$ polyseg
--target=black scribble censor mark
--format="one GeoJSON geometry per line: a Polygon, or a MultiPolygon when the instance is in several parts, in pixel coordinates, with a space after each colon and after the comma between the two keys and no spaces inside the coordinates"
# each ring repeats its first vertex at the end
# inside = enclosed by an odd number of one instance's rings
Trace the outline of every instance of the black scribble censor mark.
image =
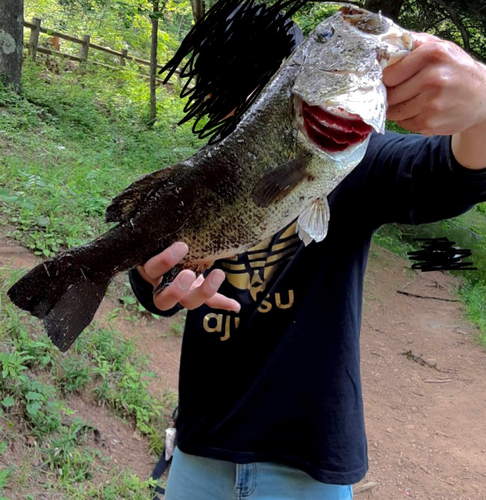
{"type": "Polygon", "coordinates": [[[419,269],[424,272],[430,271],[447,270],[478,270],[473,266],[473,262],[464,262],[463,259],[470,257],[472,253],[471,250],[454,247],[455,243],[450,241],[445,237],[440,238],[417,238],[413,241],[422,241],[421,250],[408,252],[409,260],[419,261],[412,265],[412,269],[419,269]]]}

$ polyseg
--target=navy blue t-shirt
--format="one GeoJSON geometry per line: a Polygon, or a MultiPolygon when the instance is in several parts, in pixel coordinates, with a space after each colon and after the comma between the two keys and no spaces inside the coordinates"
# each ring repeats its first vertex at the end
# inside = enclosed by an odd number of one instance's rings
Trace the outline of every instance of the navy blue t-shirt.
{"type": "MultiPolygon", "coordinates": [[[[382,224],[392,222],[419,224],[457,216],[479,201],[486,201],[486,170],[474,171],[460,166],[451,154],[450,137],[387,134],[373,134],[365,158],[328,197],[331,213],[328,235],[324,241],[306,246],[297,238],[293,224],[239,258],[219,261],[213,266],[225,270],[227,278],[219,291],[243,304],[239,314],[202,307],[188,312],[182,346],[179,393],[178,446],[185,453],[240,463],[272,461],[299,468],[320,482],[348,485],[362,480],[368,468],[360,370],[360,327],[364,276],[372,234],[382,224]]],[[[151,295],[152,287],[142,280],[136,271],[130,271],[132,286],[143,305],[155,311],[151,295]]]]}

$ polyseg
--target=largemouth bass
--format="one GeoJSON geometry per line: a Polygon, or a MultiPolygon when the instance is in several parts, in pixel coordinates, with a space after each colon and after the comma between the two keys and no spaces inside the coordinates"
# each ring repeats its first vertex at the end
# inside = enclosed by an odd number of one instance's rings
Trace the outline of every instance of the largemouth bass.
{"type": "Polygon", "coordinates": [[[330,214],[326,196],[353,170],[363,157],[372,131],[384,132],[386,108],[386,90],[382,82],[382,69],[412,50],[413,42],[409,34],[382,16],[348,6],[320,24],[283,64],[230,135],[217,144],[204,147],[186,161],[147,175],[134,183],[115,198],[106,213],[106,221],[119,223],[103,235],[88,244],[66,251],[40,264],[25,275],[8,292],[10,299],[19,307],[42,319],[49,337],[61,351],[66,351],[92,319],[112,279],[116,274],[143,263],[176,241],[185,241],[190,249],[181,266],[201,272],[217,260],[241,254],[297,219],[297,230],[305,244],[325,239],[330,214]]]}

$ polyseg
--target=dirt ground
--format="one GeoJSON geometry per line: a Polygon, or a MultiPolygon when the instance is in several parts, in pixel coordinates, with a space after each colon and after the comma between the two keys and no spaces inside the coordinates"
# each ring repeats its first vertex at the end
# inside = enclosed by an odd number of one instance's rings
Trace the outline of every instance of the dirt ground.
{"type": "Polygon", "coordinates": [[[375,249],[379,255],[371,259],[367,277],[362,335],[362,367],[369,448],[370,469],[365,482],[377,485],[356,497],[361,498],[392,499],[411,498],[432,500],[473,500],[486,499],[486,352],[477,343],[477,328],[463,319],[463,309],[452,294],[456,281],[450,275],[440,272],[416,272],[409,269],[410,263],[387,252],[375,249]],[[398,292],[447,299],[441,300],[404,295],[398,292]]]}
{"type": "MultiPolygon", "coordinates": [[[[443,272],[426,273],[411,271],[409,262],[374,246],[367,273],[362,334],[362,370],[369,449],[370,469],[367,477],[354,489],[357,500],[373,499],[388,500],[407,498],[430,500],[486,500],[486,351],[477,342],[477,329],[463,318],[463,308],[453,294],[456,279],[443,272]]],[[[153,389],[162,392],[176,389],[180,340],[171,331],[170,322],[143,320],[135,325],[118,317],[116,326],[128,337],[136,338],[140,351],[152,356],[152,368],[160,377],[153,389]]],[[[155,460],[148,455],[146,444],[125,425],[78,400],[76,405],[80,416],[103,428],[109,453],[121,468],[129,469],[147,477],[155,460]],[[120,434],[124,436],[122,446],[119,441],[120,434]]],[[[34,261],[27,251],[0,240],[0,266],[30,267],[34,261]]],[[[101,310],[102,315],[115,305],[106,299],[101,310]]]]}

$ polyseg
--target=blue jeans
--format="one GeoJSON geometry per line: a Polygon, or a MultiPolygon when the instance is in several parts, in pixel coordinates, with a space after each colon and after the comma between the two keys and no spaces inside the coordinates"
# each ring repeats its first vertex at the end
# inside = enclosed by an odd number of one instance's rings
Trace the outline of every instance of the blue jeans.
{"type": "Polygon", "coordinates": [[[165,500],[351,500],[353,495],[351,486],[345,486],[326,484],[316,481],[304,472],[297,469],[275,463],[261,462],[241,465],[225,461],[217,460],[186,454],[176,448],[169,474],[165,497],[165,500]]]}

